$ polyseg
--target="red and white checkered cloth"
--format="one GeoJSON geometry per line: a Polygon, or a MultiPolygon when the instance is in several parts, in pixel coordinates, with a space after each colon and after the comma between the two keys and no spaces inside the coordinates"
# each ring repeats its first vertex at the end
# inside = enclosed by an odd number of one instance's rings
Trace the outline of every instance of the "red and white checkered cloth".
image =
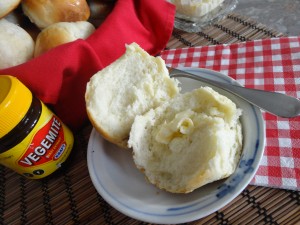
{"type": "MultiPolygon", "coordinates": [[[[161,56],[166,62],[167,66],[174,67],[188,67],[205,68],[215,70],[230,76],[246,87],[261,89],[283,93],[300,98],[300,36],[298,37],[286,37],[266,39],[226,45],[217,45],[167,50],[162,52],[161,56]]],[[[263,157],[258,170],[250,184],[256,185],[296,190],[300,190],[300,116],[290,119],[280,118],[265,112],[263,114],[266,124],[266,145],[263,157]]]]}

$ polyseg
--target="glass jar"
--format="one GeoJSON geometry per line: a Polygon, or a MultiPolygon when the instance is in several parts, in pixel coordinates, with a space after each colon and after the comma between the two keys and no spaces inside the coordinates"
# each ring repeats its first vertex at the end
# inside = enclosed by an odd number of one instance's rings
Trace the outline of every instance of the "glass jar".
{"type": "Polygon", "coordinates": [[[176,6],[176,14],[174,23],[174,27],[178,29],[183,30],[187,32],[200,32],[204,27],[212,24],[222,19],[229,13],[234,10],[239,0],[167,0],[172,3],[176,6]]]}

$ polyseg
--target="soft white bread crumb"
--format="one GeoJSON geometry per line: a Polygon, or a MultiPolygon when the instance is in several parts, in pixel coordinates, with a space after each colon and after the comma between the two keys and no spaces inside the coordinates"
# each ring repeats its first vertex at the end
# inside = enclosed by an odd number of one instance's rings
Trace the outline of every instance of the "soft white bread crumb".
{"type": "Polygon", "coordinates": [[[169,77],[164,61],[159,57],[150,56],[147,52],[140,48],[135,42],[126,46],[126,51],[124,55],[104,69],[93,75],[87,85],[85,97],[86,101],[86,106],[88,115],[91,122],[98,132],[105,138],[113,143],[126,148],[130,130],[135,117],[145,113],[150,109],[156,107],[172,98],[178,94],[179,90],[177,81],[169,77]]]}
{"type": "Polygon", "coordinates": [[[148,180],[160,188],[175,193],[187,193],[208,183],[227,177],[233,173],[237,165],[240,156],[242,145],[242,137],[241,126],[239,119],[241,112],[231,100],[208,87],[204,87],[181,95],[181,94],[157,108],[135,118],[130,134],[129,147],[133,147],[133,155],[135,164],[145,175],[148,180]]]}
{"type": "Polygon", "coordinates": [[[2,18],[9,14],[11,12],[20,4],[21,0],[1,0],[0,3],[0,18],[2,18]]]}
{"type": "Polygon", "coordinates": [[[18,65],[27,61],[33,57],[34,47],[34,42],[31,36],[24,29],[17,25],[4,19],[0,19],[0,69],[8,68],[9,67],[18,65]]]}
{"type": "Polygon", "coordinates": [[[85,21],[80,21],[76,22],[61,22],[55,23],[42,30],[37,37],[36,42],[34,53],[34,58],[49,50],[53,48],[62,44],[74,41],[78,39],[85,39],[89,36],[95,31],[95,27],[89,22],[85,21]]]}
{"type": "Polygon", "coordinates": [[[31,22],[35,24],[38,28],[43,29],[52,24],[59,22],[69,22],[84,21],[88,20],[90,14],[90,10],[88,4],[86,0],[22,0],[22,3],[21,3],[24,14],[29,18],[31,22]]]}

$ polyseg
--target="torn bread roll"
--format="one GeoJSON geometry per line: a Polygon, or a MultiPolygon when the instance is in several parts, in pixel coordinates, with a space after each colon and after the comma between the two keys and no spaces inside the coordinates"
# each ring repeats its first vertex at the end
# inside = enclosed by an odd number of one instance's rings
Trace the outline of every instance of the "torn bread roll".
{"type": "Polygon", "coordinates": [[[88,116],[95,129],[107,140],[124,148],[127,148],[127,143],[131,126],[136,116],[143,114],[152,108],[155,108],[164,102],[168,101],[178,94],[179,90],[177,81],[169,77],[164,61],[159,57],[150,56],[147,52],[140,48],[135,42],[126,46],[126,53],[114,62],[91,77],[87,85],[85,97],[88,116]]]}
{"type": "Polygon", "coordinates": [[[51,25],[41,31],[37,37],[36,42],[34,53],[34,58],[48,51],[49,50],[62,44],[74,41],[78,39],[85,39],[91,35],[95,31],[95,27],[90,22],[84,21],[80,21],[76,22],[59,22],[51,25]]]}
{"type": "Polygon", "coordinates": [[[90,14],[90,10],[86,0],[22,0],[22,8],[25,15],[28,16],[31,22],[41,29],[43,29],[52,24],[59,22],[69,22],[84,21],[88,20],[90,14]]]}
{"type": "Polygon", "coordinates": [[[135,164],[145,175],[148,180],[159,188],[174,193],[188,193],[208,183],[230,176],[234,171],[238,163],[240,157],[242,146],[242,137],[241,124],[239,120],[241,112],[231,100],[208,87],[203,87],[187,93],[178,95],[174,98],[157,108],[135,118],[130,134],[129,147],[133,147],[133,155],[135,164]]]}
{"type": "Polygon", "coordinates": [[[3,69],[21,64],[22,63],[26,62],[32,58],[33,58],[34,47],[35,43],[29,33],[19,26],[15,24],[4,19],[0,19],[0,69],[3,69]]]}
{"type": "Polygon", "coordinates": [[[21,0],[0,0],[0,18],[3,18],[4,17],[14,10],[21,2],[21,0]]]}

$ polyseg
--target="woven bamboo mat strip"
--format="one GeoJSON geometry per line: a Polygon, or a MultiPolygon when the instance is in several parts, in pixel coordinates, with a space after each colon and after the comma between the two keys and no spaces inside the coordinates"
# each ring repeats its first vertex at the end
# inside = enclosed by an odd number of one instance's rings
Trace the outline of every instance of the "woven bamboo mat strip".
{"type": "MultiPolygon", "coordinates": [[[[82,131],[75,135],[76,142],[68,163],[63,169],[43,180],[37,181],[26,179],[5,168],[0,165],[0,225],[21,224],[95,224],[146,224],[123,215],[106,203],[94,188],[90,179],[87,168],[86,151],[89,137],[92,127],[88,124],[82,131]]],[[[202,219],[189,223],[190,225],[213,224],[300,224],[300,192],[253,186],[248,186],[242,193],[226,206],[202,219]]],[[[190,34],[174,29],[173,34],[168,44],[167,49],[227,43],[233,43],[265,38],[286,36],[251,19],[235,14],[230,14],[222,20],[206,28],[198,33],[190,34]]]]}

